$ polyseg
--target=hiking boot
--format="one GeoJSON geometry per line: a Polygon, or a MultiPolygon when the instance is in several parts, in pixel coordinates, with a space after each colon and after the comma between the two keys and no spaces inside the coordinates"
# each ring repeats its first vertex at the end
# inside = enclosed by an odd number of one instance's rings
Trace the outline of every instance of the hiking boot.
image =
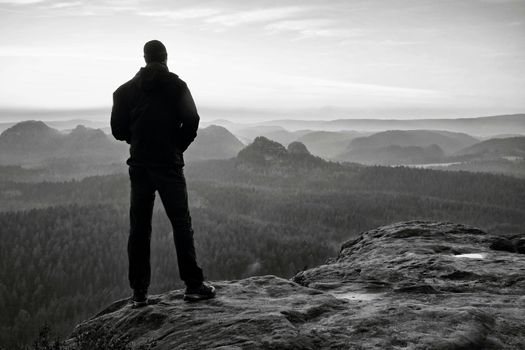
{"type": "Polygon", "coordinates": [[[194,288],[188,287],[186,289],[184,296],[184,300],[187,301],[198,301],[203,300],[210,299],[215,297],[215,287],[206,283],[203,283],[199,286],[194,288]]]}
{"type": "Polygon", "coordinates": [[[134,290],[133,295],[131,299],[133,308],[137,308],[145,306],[149,303],[148,302],[147,292],[138,290],[134,290]]]}

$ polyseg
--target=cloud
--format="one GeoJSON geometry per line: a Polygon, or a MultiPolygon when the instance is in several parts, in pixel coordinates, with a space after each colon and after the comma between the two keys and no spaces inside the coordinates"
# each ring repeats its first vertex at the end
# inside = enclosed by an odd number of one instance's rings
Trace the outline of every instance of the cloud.
{"type": "Polygon", "coordinates": [[[59,2],[53,3],[48,5],[47,8],[52,9],[58,9],[72,7],[78,6],[83,4],[83,2],[81,1],[74,1],[68,2],[62,1],[64,2],[59,2]]]}
{"type": "Polygon", "coordinates": [[[298,34],[300,38],[309,38],[313,37],[346,39],[363,36],[363,31],[356,28],[347,28],[344,23],[328,18],[319,17],[321,8],[309,6],[283,6],[279,7],[259,8],[245,10],[239,10],[199,7],[189,7],[175,11],[171,10],[155,11],[136,11],[139,15],[174,21],[199,20],[203,25],[214,26],[217,31],[222,28],[235,27],[246,25],[261,24],[269,34],[277,34],[287,32],[298,34]]]}
{"type": "Polygon", "coordinates": [[[359,29],[345,28],[341,26],[338,26],[337,22],[329,19],[297,19],[295,20],[287,20],[274,22],[265,26],[265,29],[271,33],[292,32],[297,32],[302,38],[313,37],[338,38],[348,38],[359,37],[363,35],[363,31],[359,29]]]}
{"type": "Polygon", "coordinates": [[[406,40],[396,40],[388,39],[390,40],[385,40],[380,42],[380,44],[391,46],[406,46],[419,45],[425,43],[422,41],[418,41],[412,40],[414,41],[406,40]]]}
{"type": "Polygon", "coordinates": [[[273,21],[291,17],[305,11],[306,7],[288,7],[267,8],[232,12],[209,17],[204,22],[215,24],[220,24],[224,26],[237,26],[243,24],[261,23],[273,21]]]}
{"type": "Polygon", "coordinates": [[[332,89],[340,91],[350,91],[361,94],[371,96],[406,97],[420,98],[424,97],[428,98],[440,96],[442,94],[441,91],[431,89],[413,88],[394,86],[375,84],[361,83],[345,81],[341,81],[330,79],[315,78],[311,77],[288,77],[299,85],[307,86],[311,86],[323,89],[332,89]]]}
{"type": "Polygon", "coordinates": [[[486,3],[499,5],[502,4],[507,4],[520,3],[524,1],[522,0],[481,0],[481,2],[485,2],[486,3]]]}
{"type": "Polygon", "coordinates": [[[88,16],[105,15],[125,11],[129,13],[135,13],[140,6],[138,0],[49,0],[0,0],[0,5],[7,5],[0,8],[3,11],[23,13],[20,11],[30,11],[38,17],[45,17],[49,18],[55,17],[76,16],[88,16]]]}
{"type": "Polygon", "coordinates": [[[221,13],[221,11],[217,9],[207,8],[189,8],[176,11],[152,11],[138,12],[139,15],[152,17],[156,17],[163,18],[171,20],[185,20],[196,19],[209,18],[214,15],[221,13]]]}
{"type": "Polygon", "coordinates": [[[0,4],[20,5],[28,5],[40,3],[41,3],[47,0],[0,0],[0,4]]]}
{"type": "Polygon", "coordinates": [[[135,61],[135,59],[131,57],[122,56],[106,55],[93,52],[89,47],[81,46],[64,48],[62,47],[23,46],[4,45],[0,45],[0,58],[5,57],[21,57],[28,58],[26,57],[43,58],[72,58],[90,60],[128,61],[135,61]]]}
{"type": "Polygon", "coordinates": [[[285,7],[260,8],[247,10],[229,10],[217,8],[194,7],[184,8],[179,10],[149,11],[141,10],[136,12],[138,15],[161,18],[172,21],[199,20],[204,24],[213,25],[218,25],[224,27],[234,27],[246,24],[266,23],[293,17],[308,10],[308,7],[285,6],[285,7]]]}
{"type": "Polygon", "coordinates": [[[515,51],[495,51],[485,54],[486,57],[497,58],[502,58],[500,59],[509,58],[522,58],[525,54],[525,52],[518,51],[514,50],[515,51]]]}

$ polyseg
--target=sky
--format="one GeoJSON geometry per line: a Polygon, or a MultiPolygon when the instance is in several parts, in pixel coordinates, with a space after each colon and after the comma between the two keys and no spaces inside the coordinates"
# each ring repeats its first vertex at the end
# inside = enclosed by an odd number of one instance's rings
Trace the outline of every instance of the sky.
{"type": "Polygon", "coordinates": [[[525,0],[282,0],[278,1],[228,0],[184,1],[172,0],[0,0],[0,111],[0,120],[14,110],[105,110],[110,109],[112,92],[121,84],[130,79],[144,63],[142,49],[145,42],[152,39],[162,40],[168,51],[168,67],[187,82],[204,120],[231,115],[246,118],[270,118],[275,115],[317,119],[373,117],[394,118],[467,117],[525,112],[525,0]]]}

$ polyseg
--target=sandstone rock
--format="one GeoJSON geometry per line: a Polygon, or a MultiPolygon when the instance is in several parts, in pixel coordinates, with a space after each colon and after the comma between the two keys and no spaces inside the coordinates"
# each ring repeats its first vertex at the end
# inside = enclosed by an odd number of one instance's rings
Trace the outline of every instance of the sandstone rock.
{"type": "Polygon", "coordinates": [[[491,249],[495,250],[504,251],[522,254],[525,254],[525,237],[520,237],[512,236],[510,237],[498,237],[494,238],[490,246],[491,249]]]}
{"type": "Polygon", "coordinates": [[[309,155],[311,154],[305,145],[301,142],[296,141],[291,143],[290,143],[287,148],[288,152],[292,154],[302,154],[309,155]]]}
{"type": "Polygon", "coordinates": [[[495,250],[511,252],[515,252],[514,244],[509,239],[502,237],[498,237],[493,240],[493,241],[490,246],[491,249],[495,250]]]}
{"type": "Polygon", "coordinates": [[[298,273],[291,281],[273,276],[258,276],[236,281],[216,282],[218,294],[216,299],[194,304],[182,302],[182,291],[178,290],[154,296],[152,304],[140,309],[132,309],[126,299],[116,302],[91,319],[77,326],[68,343],[71,348],[80,348],[78,342],[103,341],[124,342],[134,349],[447,349],[525,349],[525,255],[490,249],[495,238],[477,229],[459,224],[413,221],[390,225],[362,233],[359,237],[344,244],[338,256],[325,264],[298,273]]]}
{"type": "Polygon", "coordinates": [[[243,149],[238,153],[238,157],[240,160],[248,162],[264,164],[269,161],[278,161],[283,159],[287,157],[288,152],[284,146],[263,136],[259,136],[254,139],[253,143],[249,145],[243,149]]]}
{"type": "Polygon", "coordinates": [[[516,252],[521,254],[525,254],[525,238],[517,238],[513,240],[513,244],[516,252]]]}

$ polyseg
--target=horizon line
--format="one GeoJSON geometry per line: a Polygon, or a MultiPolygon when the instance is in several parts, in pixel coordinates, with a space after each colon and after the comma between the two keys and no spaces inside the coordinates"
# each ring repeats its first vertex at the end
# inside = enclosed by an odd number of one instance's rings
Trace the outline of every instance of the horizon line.
{"type": "MultiPolygon", "coordinates": [[[[201,114],[201,121],[207,123],[223,120],[250,124],[254,123],[289,120],[298,122],[302,121],[307,122],[319,121],[324,122],[331,122],[345,120],[377,120],[390,121],[399,120],[403,121],[418,120],[463,119],[470,119],[525,115],[525,111],[519,111],[492,113],[455,112],[449,111],[442,116],[434,116],[438,110],[430,109],[427,113],[433,115],[426,118],[424,112],[419,109],[403,109],[405,113],[403,113],[397,109],[378,109],[377,112],[366,110],[361,110],[331,106],[326,106],[315,108],[280,108],[276,109],[252,107],[218,107],[205,105],[197,109],[205,113],[212,112],[222,113],[227,112],[238,114],[227,116],[215,116],[211,118],[204,118],[201,114]],[[239,120],[239,114],[252,113],[257,120],[239,120]],[[399,115],[404,114],[410,111],[415,112],[423,116],[419,117],[399,115]],[[327,118],[320,118],[320,113],[327,113],[327,118]],[[392,110],[392,117],[384,116],[390,110],[392,110]]],[[[20,107],[10,106],[0,107],[0,123],[8,123],[20,121],[18,117],[43,116],[50,117],[56,113],[60,120],[84,119],[77,114],[88,114],[83,117],[89,119],[95,114],[104,113],[108,118],[112,107],[108,106],[82,107],[59,107],[55,108],[45,107],[20,107]],[[68,119],[63,119],[67,114],[74,114],[68,119]],[[12,120],[1,120],[6,117],[12,120]]],[[[102,121],[99,119],[91,121],[102,121]]],[[[45,118],[49,121],[53,120],[45,118]]]]}

